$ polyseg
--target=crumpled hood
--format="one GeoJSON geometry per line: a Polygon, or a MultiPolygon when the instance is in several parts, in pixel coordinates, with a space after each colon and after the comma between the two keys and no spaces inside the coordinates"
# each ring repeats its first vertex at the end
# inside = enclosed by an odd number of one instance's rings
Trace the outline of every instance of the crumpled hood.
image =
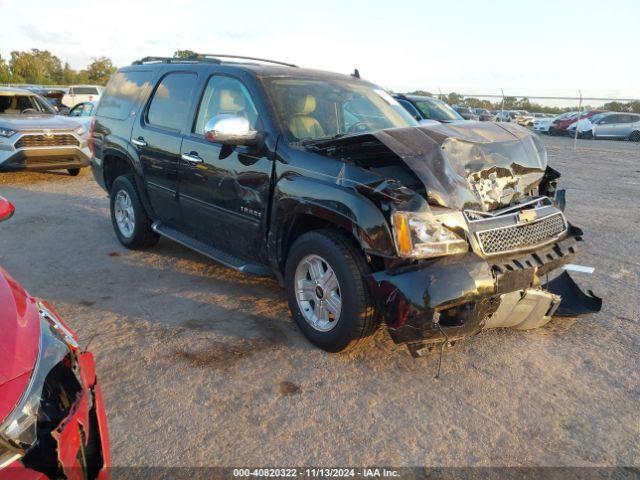
{"type": "Polygon", "coordinates": [[[38,355],[40,332],[39,313],[34,299],[13,279],[0,267],[0,333],[0,387],[0,423],[11,412],[26,388],[38,355]]]}
{"type": "Polygon", "coordinates": [[[526,196],[540,183],[547,165],[546,150],[534,134],[522,127],[508,123],[470,122],[455,123],[381,130],[358,135],[350,135],[336,139],[315,143],[316,148],[330,155],[349,159],[361,147],[375,143],[382,144],[393,155],[399,157],[425,186],[429,201],[438,205],[459,210],[472,209],[487,211],[505,206],[526,196]]]}
{"type": "Polygon", "coordinates": [[[430,200],[442,206],[457,209],[477,208],[485,211],[499,208],[527,195],[541,180],[547,165],[546,151],[535,135],[525,128],[511,124],[461,122],[453,124],[430,125],[425,127],[384,130],[372,133],[376,138],[402,159],[425,185],[430,200]]]}
{"type": "Polygon", "coordinates": [[[22,114],[10,115],[2,114],[0,117],[0,126],[17,131],[38,130],[46,129],[53,130],[71,130],[78,127],[79,123],[69,118],[57,115],[37,114],[30,115],[28,114],[22,114]]]}

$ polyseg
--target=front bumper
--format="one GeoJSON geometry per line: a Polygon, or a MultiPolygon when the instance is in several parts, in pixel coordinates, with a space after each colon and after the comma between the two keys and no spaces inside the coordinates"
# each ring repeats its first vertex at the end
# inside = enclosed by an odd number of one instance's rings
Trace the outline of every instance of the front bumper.
{"type": "Polygon", "coordinates": [[[20,479],[25,480],[50,478],[43,472],[60,468],[68,480],[83,479],[92,479],[107,480],[109,476],[108,470],[111,463],[107,422],[102,393],[95,372],[95,363],[92,353],[85,352],[77,355],[82,381],[82,392],[77,396],[69,414],[50,435],[53,441],[43,442],[39,437],[39,442],[55,448],[55,452],[45,451],[29,452],[22,458],[17,460],[0,470],[0,480],[20,479]],[[51,464],[45,458],[57,461],[56,465],[51,464]]]}
{"type": "Polygon", "coordinates": [[[383,313],[391,338],[397,343],[440,343],[474,335],[484,329],[507,326],[521,329],[534,328],[547,322],[558,308],[567,316],[571,315],[573,303],[583,301],[583,313],[600,310],[600,300],[593,296],[582,298],[575,284],[567,286],[567,280],[544,286],[542,281],[548,273],[571,261],[577,252],[581,231],[572,227],[567,237],[548,246],[525,255],[484,259],[472,253],[441,258],[409,266],[374,273],[369,278],[374,297],[379,299],[378,309],[383,313]],[[562,297],[553,290],[564,290],[562,297]],[[544,311],[539,310],[546,304],[544,311]]]}
{"type": "Polygon", "coordinates": [[[22,145],[21,140],[25,137],[40,136],[36,133],[14,135],[9,139],[3,139],[0,143],[0,172],[19,171],[27,170],[40,171],[88,167],[90,163],[90,152],[87,138],[66,132],[67,133],[54,135],[72,138],[74,145],[55,145],[57,141],[51,140],[51,146],[42,146],[22,145]]]}

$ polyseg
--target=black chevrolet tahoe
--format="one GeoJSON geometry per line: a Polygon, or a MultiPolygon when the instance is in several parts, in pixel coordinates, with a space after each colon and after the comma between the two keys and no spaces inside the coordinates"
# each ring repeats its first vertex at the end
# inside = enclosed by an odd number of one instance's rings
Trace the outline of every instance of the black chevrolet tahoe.
{"type": "Polygon", "coordinates": [[[96,181],[109,193],[112,224],[120,243],[131,249],[150,248],[163,235],[227,266],[249,274],[275,276],[284,287],[294,321],[313,344],[333,353],[350,348],[370,336],[383,321],[395,343],[408,345],[412,355],[494,327],[536,328],[556,316],[576,315],[599,310],[600,298],[582,292],[562,268],[576,255],[582,231],[568,223],[563,212],[565,192],[557,189],[558,172],[547,166],[546,151],[535,135],[517,125],[470,122],[420,126],[387,91],[356,76],[335,74],[264,60],[216,55],[196,55],[187,59],[147,57],[114,73],[101,98],[92,128],[92,168],[96,181]]]}

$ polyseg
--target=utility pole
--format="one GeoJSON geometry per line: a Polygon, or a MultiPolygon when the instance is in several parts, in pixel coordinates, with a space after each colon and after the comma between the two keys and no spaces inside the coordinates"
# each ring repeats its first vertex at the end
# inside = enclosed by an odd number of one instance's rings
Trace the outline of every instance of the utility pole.
{"type": "Polygon", "coordinates": [[[502,98],[501,113],[500,117],[500,121],[504,121],[504,106],[505,100],[504,91],[501,87],[502,98]]]}
{"type": "Polygon", "coordinates": [[[577,147],[578,131],[580,119],[582,115],[582,94],[580,89],[579,92],[579,104],[578,115],[576,121],[576,128],[574,138],[574,151],[577,147]]]}

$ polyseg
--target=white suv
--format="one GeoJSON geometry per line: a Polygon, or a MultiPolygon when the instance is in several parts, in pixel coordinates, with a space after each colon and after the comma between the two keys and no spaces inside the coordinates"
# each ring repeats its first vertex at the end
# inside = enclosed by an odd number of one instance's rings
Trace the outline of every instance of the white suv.
{"type": "Polygon", "coordinates": [[[74,85],[69,87],[69,91],[62,97],[61,103],[67,107],[72,108],[80,103],[85,102],[99,101],[102,91],[102,87],[89,85],[74,85]]]}

